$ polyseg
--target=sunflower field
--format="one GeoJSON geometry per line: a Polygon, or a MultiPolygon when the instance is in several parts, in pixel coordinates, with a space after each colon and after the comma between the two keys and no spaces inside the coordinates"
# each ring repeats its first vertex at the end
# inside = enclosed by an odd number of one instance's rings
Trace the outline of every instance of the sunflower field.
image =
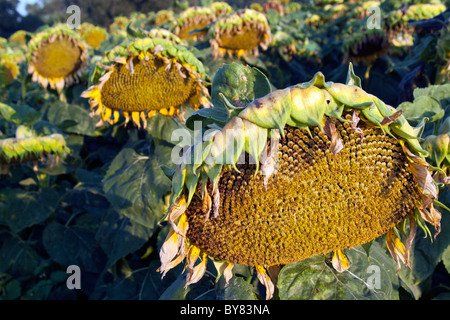
{"type": "Polygon", "coordinates": [[[114,17],[114,22],[104,27],[81,21],[79,26],[64,22],[42,26],[33,32],[20,30],[0,40],[0,300],[450,300],[450,135],[450,1],[364,1],[325,0],[313,1],[270,0],[239,7],[226,2],[201,1],[201,5],[179,5],[155,12],[140,12],[114,17]]]}

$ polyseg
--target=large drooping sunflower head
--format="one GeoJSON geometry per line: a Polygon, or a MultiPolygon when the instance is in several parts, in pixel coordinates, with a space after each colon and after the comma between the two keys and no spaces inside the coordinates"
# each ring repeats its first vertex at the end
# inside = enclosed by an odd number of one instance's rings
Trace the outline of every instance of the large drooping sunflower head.
{"type": "Polygon", "coordinates": [[[346,38],[343,45],[344,59],[345,63],[352,62],[356,64],[361,62],[367,65],[371,64],[377,59],[386,54],[389,47],[389,43],[388,38],[382,30],[378,29],[369,29],[363,28],[346,38]]]}
{"type": "Polygon", "coordinates": [[[175,23],[173,33],[182,39],[187,39],[195,41],[201,40],[206,36],[207,32],[205,31],[193,31],[196,29],[200,29],[204,28],[211,23],[215,21],[216,17],[214,12],[211,8],[207,7],[201,7],[193,6],[195,7],[190,7],[181,13],[175,23]]]}
{"type": "Polygon", "coordinates": [[[171,204],[166,219],[172,227],[160,251],[161,265],[159,271],[164,274],[186,258],[187,285],[197,282],[205,272],[208,258],[223,263],[221,269],[227,282],[231,277],[234,264],[254,266],[259,279],[266,287],[266,297],[270,298],[274,291],[274,285],[266,270],[272,267],[299,261],[316,255],[334,252],[332,263],[337,271],[342,272],[350,266],[343,250],[367,243],[385,234],[387,246],[400,270],[402,260],[409,267],[409,248],[414,237],[416,225],[426,228],[424,220],[440,231],[440,213],[432,206],[439,190],[430,175],[429,164],[423,159],[427,153],[419,143],[421,127],[412,127],[400,112],[360,88],[360,81],[350,68],[347,84],[326,82],[323,74],[318,72],[311,81],[275,91],[255,100],[240,109],[232,108],[234,116],[219,130],[194,143],[172,176],[171,204]],[[411,230],[405,245],[401,242],[395,225],[409,219],[411,230]]]}
{"type": "Polygon", "coordinates": [[[232,14],[218,19],[210,30],[211,39],[210,41],[214,57],[223,57],[227,52],[230,56],[234,54],[240,57],[245,54],[252,54],[256,56],[260,53],[258,47],[259,46],[266,51],[272,39],[269,25],[264,14],[251,9],[243,9],[232,14]]]}
{"type": "Polygon", "coordinates": [[[0,173],[9,173],[9,167],[27,162],[33,162],[35,171],[39,161],[50,161],[50,164],[54,164],[66,156],[70,151],[63,136],[59,134],[53,134],[48,136],[34,137],[9,138],[5,139],[0,139],[0,173]]]}
{"type": "Polygon", "coordinates": [[[108,38],[108,34],[106,30],[106,29],[87,23],[83,23],[80,27],[79,31],[78,31],[82,38],[90,47],[95,49],[99,48],[102,42],[108,38]]]}
{"type": "Polygon", "coordinates": [[[80,38],[78,34],[64,26],[56,26],[44,30],[33,37],[29,42],[28,73],[32,75],[32,81],[37,82],[45,89],[48,85],[53,89],[60,91],[66,86],[69,86],[78,81],[87,67],[89,58],[86,45],[80,38]]]}
{"type": "Polygon", "coordinates": [[[172,115],[177,114],[182,118],[184,107],[188,105],[194,109],[202,107],[209,107],[208,99],[209,95],[204,83],[206,73],[202,64],[186,47],[178,45],[166,39],[154,38],[143,38],[130,42],[126,42],[118,46],[107,54],[101,64],[98,63],[96,73],[101,77],[81,95],[89,99],[93,115],[100,115],[101,119],[98,125],[102,125],[105,121],[111,124],[118,122],[120,110],[128,123],[131,119],[139,128],[142,121],[146,127],[146,119],[159,112],[165,115],[172,115]]]}

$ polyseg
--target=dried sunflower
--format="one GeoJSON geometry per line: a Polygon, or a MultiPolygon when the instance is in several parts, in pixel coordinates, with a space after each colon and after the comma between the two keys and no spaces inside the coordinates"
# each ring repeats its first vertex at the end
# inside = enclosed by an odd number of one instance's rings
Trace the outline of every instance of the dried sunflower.
{"type": "Polygon", "coordinates": [[[32,137],[14,138],[0,139],[0,157],[1,173],[9,173],[9,166],[15,165],[21,163],[30,162],[34,162],[34,168],[36,171],[38,161],[46,160],[50,160],[51,164],[57,163],[60,158],[64,158],[69,152],[69,149],[66,145],[64,137],[59,134],[51,134],[53,135],[38,137],[32,137]]]}
{"type": "Polygon", "coordinates": [[[258,46],[266,51],[271,41],[271,32],[265,15],[254,10],[250,9],[242,9],[228,16],[224,17],[218,19],[209,31],[211,36],[210,42],[213,52],[213,57],[222,57],[226,54],[231,55],[235,54],[239,57],[245,54],[252,54],[257,57],[259,53],[258,46]]]}
{"type": "Polygon", "coordinates": [[[49,84],[52,89],[60,91],[66,86],[69,86],[78,81],[87,67],[89,58],[87,48],[85,44],[76,33],[64,26],[56,26],[44,30],[33,37],[29,42],[28,73],[32,75],[32,81],[37,82],[46,89],[49,84]]]}
{"type": "Polygon", "coordinates": [[[200,106],[209,107],[208,97],[209,93],[204,85],[205,71],[202,64],[186,47],[178,45],[168,40],[156,38],[145,38],[121,44],[107,54],[101,64],[97,64],[98,71],[101,76],[96,84],[92,86],[82,93],[82,97],[90,98],[90,103],[92,111],[91,115],[100,115],[102,120],[96,125],[100,126],[106,121],[114,125],[119,119],[119,110],[123,113],[127,122],[131,120],[139,127],[141,119],[146,127],[146,118],[155,115],[158,111],[162,114],[171,116],[177,113],[181,118],[184,111],[183,106],[188,105],[197,110],[200,106]]]}
{"type": "Polygon", "coordinates": [[[402,114],[360,88],[360,81],[350,68],[347,84],[326,82],[322,73],[318,72],[311,81],[273,92],[250,103],[239,111],[221,130],[193,145],[172,177],[172,190],[169,211],[165,218],[172,226],[160,251],[161,264],[159,271],[163,274],[186,259],[187,285],[197,282],[205,273],[208,257],[223,265],[217,270],[222,270],[226,283],[231,278],[234,264],[254,266],[259,279],[266,287],[266,298],[271,298],[274,291],[274,283],[266,271],[270,268],[302,260],[312,256],[333,252],[332,265],[341,273],[350,266],[343,250],[367,243],[383,235],[399,270],[402,262],[409,266],[409,251],[417,225],[428,230],[423,221],[430,223],[440,232],[440,214],[432,205],[439,191],[430,174],[429,165],[424,159],[427,152],[419,145],[421,127],[411,127],[402,114]],[[396,225],[408,219],[412,228],[404,246],[397,233],[396,225]]]}
{"type": "Polygon", "coordinates": [[[182,39],[191,39],[195,41],[201,40],[206,36],[207,32],[203,31],[194,32],[195,29],[201,29],[205,27],[216,20],[216,17],[213,10],[211,8],[194,6],[187,9],[180,14],[175,23],[175,27],[173,33],[182,39]]]}

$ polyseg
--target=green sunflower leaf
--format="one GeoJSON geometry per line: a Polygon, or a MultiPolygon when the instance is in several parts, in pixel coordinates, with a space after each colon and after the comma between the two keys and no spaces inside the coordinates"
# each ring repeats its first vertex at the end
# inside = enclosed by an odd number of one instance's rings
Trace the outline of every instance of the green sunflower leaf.
{"type": "Polygon", "coordinates": [[[430,122],[434,122],[441,119],[444,116],[445,112],[438,100],[435,99],[429,96],[419,96],[412,102],[404,102],[400,104],[397,108],[397,110],[403,110],[403,115],[408,121],[419,122],[424,118],[428,118],[430,122]]]}
{"type": "Polygon", "coordinates": [[[163,216],[164,206],[162,199],[163,194],[170,191],[170,181],[161,169],[155,156],[150,157],[141,155],[132,149],[128,148],[124,148],[115,158],[111,164],[103,180],[103,188],[107,198],[117,212],[131,219],[135,222],[143,225],[154,230],[157,222],[163,216]]]}
{"type": "Polygon", "coordinates": [[[186,121],[186,127],[193,129],[193,121],[198,120],[206,120],[206,124],[217,122],[224,124],[236,113],[237,109],[245,107],[247,104],[256,99],[264,96],[271,92],[271,86],[269,81],[265,75],[256,68],[232,62],[231,64],[226,64],[216,72],[213,79],[211,97],[214,108],[201,109],[192,114],[186,121]],[[235,105],[235,108],[231,107],[229,104],[235,105]]]}
{"type": "Polygon", "coordinates": [[[13,232],[18,232],[26,228],[45,221],[50,215],[54,213],[57,203],[59,197],[57,192],[51,188],[44,188],[39,191],[29,191],[18,189],[14,189],[9,192],[2,215],[3,219],[13,232]]]}
{"type": "Polygon", "coordinates": [[[37,111],[27,105],[8,105],[4,103],[0,102],[0,118],[2,118],[9,122],[12,122],[17,125],[22,124],[26,125],[30,125],[37,121],[41,118],[41,114],[37,111]]]}
{"type": "Polygon", "coordinates": [[[282,268],[278,280],[279,297],[283,300],[287,299],[304,300],[327,300],[331,299],[336,300],[385,300],[398,299],[398,280],[395,274],[395,266],[392,260],[381,247],[377,243],[373,243],[370,249],[370,254],[368,258],[363,247],[354,248],[345,252],[350,262],[350,268],[346,271],[342,273],[336,272],[332,266],[327,262],[325,257],[320,255],[295,263],[289,264],[282,268]]]}
{"type": "Polygon", "coordinates": [[[44,247],[51,259],[65,267],[72,265],[77,265],[85,272],[99,272],[105,263],[104,258],[104,254],[100,247],[96,244],[95,235],[96,231],[99,225],[98,219],[93,216],[88,214],[84,214],[76,218],[74,222],[64,225],[57,222],[53,222],[47,225],[43,233],[42,239],[44,247]]]}
{"type": "Polygon", "coordinates": [[[99,134],[96,130],[95,124],[98,120],[89,116],[89,111],[78,105],[74,104],[69,104],[65,102],[61,101],[55,101],[49,105],[48,109],[47,114],[48,121],[55,125],[60,129],[65,132],[85,135],[91,136],[95,136],[99,134]]]}

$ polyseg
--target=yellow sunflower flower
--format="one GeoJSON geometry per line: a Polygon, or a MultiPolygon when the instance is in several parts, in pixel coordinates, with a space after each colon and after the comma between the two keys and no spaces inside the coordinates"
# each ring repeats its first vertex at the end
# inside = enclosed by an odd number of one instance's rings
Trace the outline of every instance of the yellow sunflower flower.
{"type": "Polygon", "coordinates": [[[0,55],[0,85],[7,85],[14,81],[18,77],[20,73],[20,69],[17,63],[11,58],[6,54],[2,55],[0,55]]]}
{"type": "Polygon", "coordinates": [[[32,81],[38,83],[45,88],[48,86],[61,92],[63,88],[77,82],[87,68],[89,59],[87,47],[75,32],[63,26],[58,26],[46,29],[33,37],[29,42],[28,72],[32,77],[32,81]]]}
{"type": "Polygon", "coordinates": [[[229,56],[235,54],[239,57],[246,54],[252,54],[257,57],[259,53],[258,45],[266,51],[271,41],[271,32],[265,15],[254,10],[250,9],[244,9],[227,16],[218,19],[214,25],[210,28],[210,34],[212,38],[210,42],[213,52],[213,57],[223,57],[227,52],[229,56]]]}
{"type": "Polygon", "coordinates": [[[175,27],[173,33],[182,39],[187,39],[195,41],[201,40],[206,36],[207,32],[203,31],[194,32],[195,29],[201,29],[205,27],[211,23],[215,21],[216,17],[212,9],[207,7],[199,7],[195,6],[187,9],[181,13],[175,23],[175,27]]]}
{"type": "Polygon", "coordinates": [[[344,272],[350,264],[343,250],[367,243],[385,234],[388,249],[399,266],[401,261],[409,266],[409,249],[415,234],[416,221],[427,221],[440,231],[440,213],[432,206],[438,192],[424,157],[428,154],[418,143],[420,128],[411,127],[402,114],[360,88],[352,78],[345,84],[326,82],[323,74],[318,72],[311,81],[275,91],[250,103],[213,135],[194,144],[172,177],[171,203],[166,217],[171,229],[160,251],[161,265],[159,271],[163,274],[186,259],[187,285],[197,282],[204,275],[207,257],[223,265],[221,269],[227,282],[233,276],[232,269],[235,264],[253,266],[261,283],[266,287],[266,299],[272,298],[276,281],[270,277],[269,269],[321,254],[333,253],[332,264],[338,272],[344,272]],[[411,230],[405,245],[401,242],[395,227],[406,219],[410,220],[411,230]],[[245,161],[237,161],[245,154],[245,161]]]}
{"type": "Polygon", "coordinates": [[[108,34],[106,30],[103,28],[87,23],[83,23],[80,27],[79,31],[78,31],[81,36],[86,43],[92,48],[96,49],[100,47],[101,43],[108,38],[108,34]]]}
{"type": "Polygon", "coordinates": [[[186,47],[178,45],[168,40],[157,38],[145,38],[126,43],[117,47],[107,54],[103,62],[97,66],[101,75],[97,83],[82,93],[82,97],[89,98],[93,116],[100,115],[102,120],[96,125],[101,126],[105,121],[111,124],[118,123],[120,110],[128,123],[131,119],[139,128],[142,120],[145,128],[147,118],[159,113],[171,116],[177,114],[181,119],[184,112],[183,106],[188,105],[195,109],[202,107],[209,107],[209,94],[204,84],[205,72],[202,64],[186,47]]]}

